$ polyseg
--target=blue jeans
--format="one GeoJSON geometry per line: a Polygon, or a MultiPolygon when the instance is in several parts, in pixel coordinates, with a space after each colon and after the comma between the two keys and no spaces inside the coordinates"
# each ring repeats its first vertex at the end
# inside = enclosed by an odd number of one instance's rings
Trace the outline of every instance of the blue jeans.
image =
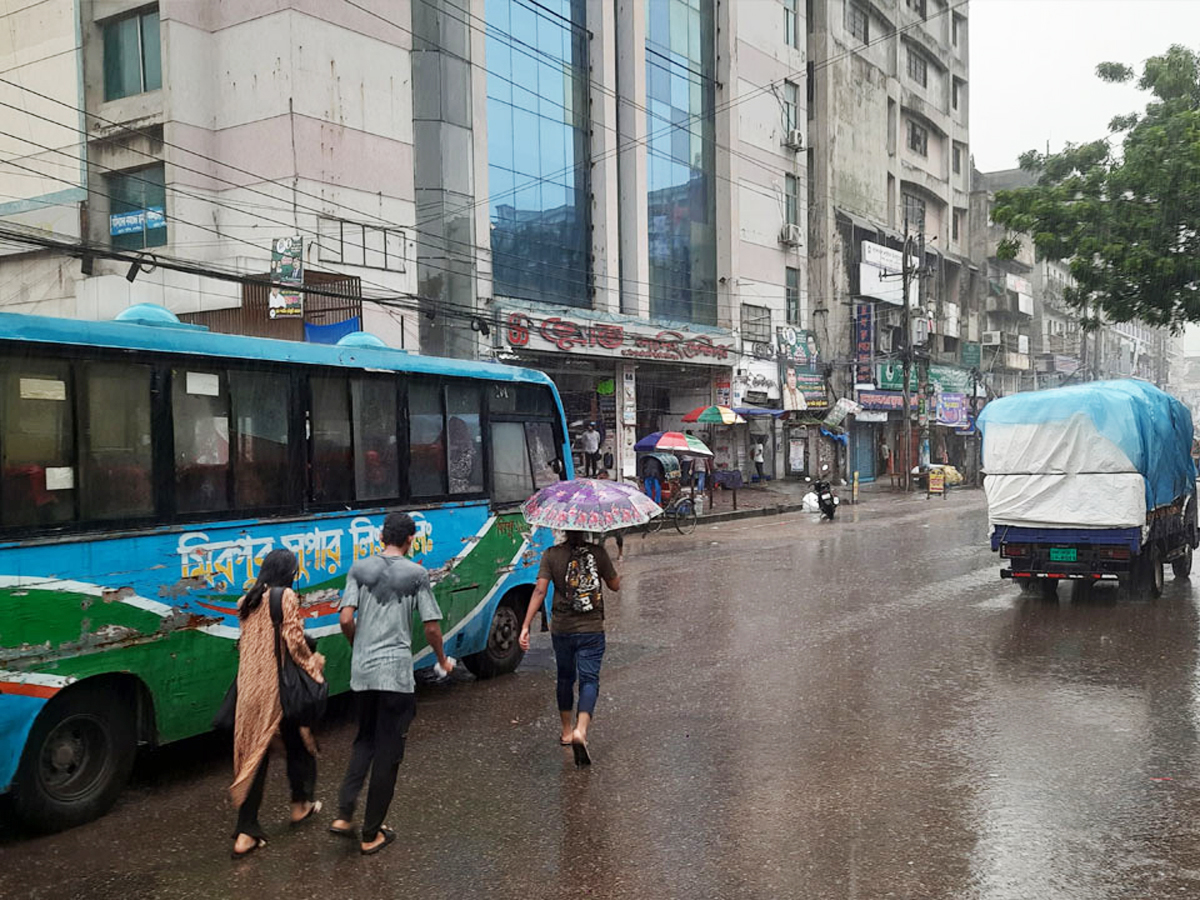
{"type": "Polygon", "coordinates": [[[656,503],[661,505],[662,497],[662,488],[661,481],[656,477],[650,476],[645,479],[645,493],[656,503]]]}
{"type": "Polygon", "coordinates": [[[557,699],[560,712],[571,711],[575,705],[574,689],[577,678],[579,683],[578,713],[593,714],[598,695],[598,678],[605,649],[605,634],[600,633],[585,633],[551,634],[557,667],[557,699]]]}

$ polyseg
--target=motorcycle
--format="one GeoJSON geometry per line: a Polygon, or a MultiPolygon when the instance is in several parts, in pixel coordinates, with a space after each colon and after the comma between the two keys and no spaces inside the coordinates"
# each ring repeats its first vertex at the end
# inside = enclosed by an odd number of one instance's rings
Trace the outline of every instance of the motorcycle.
{"type": "MultiPolygon", "coordinates": [[[[812,485],[812,496],[815,496],[818,509],[825,518],[832,520],[841,501],[834,492],[830,482],[820,480],[814,481],[810,478],[806,478],[812,485]]],[[[822,476],[828,471],[829,467],[826,463],[822,468],[822,476]]]]}

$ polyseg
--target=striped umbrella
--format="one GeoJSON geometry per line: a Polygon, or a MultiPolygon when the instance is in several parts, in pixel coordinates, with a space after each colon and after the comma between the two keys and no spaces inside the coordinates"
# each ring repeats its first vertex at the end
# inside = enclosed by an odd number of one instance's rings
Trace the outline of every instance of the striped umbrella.
{"type": "Polygon", "coordinates": [[[641,439],[635,444],[634,449],[638,451],[663,451],[694,456],[710,457],[714,454],[703,442],[694,436],[678,432],[667,431],[653,433],[641,439]]]}
{"type": "Polygon", "coordinates": [[[743,424],[747,421],[732,409],[728,407],[717,405],[696,408],[682,417],[682,421],[686,423],[698,423],[724,425],[743,424]]]}

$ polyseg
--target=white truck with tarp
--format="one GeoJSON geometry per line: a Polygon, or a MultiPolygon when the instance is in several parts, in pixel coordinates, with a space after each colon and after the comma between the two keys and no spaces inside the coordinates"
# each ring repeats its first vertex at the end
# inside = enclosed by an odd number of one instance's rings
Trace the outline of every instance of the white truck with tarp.
{"type": "Polygon", "coordinates": [[[1144,381],[1116,380],[1013,395],[990,402],[979,416],[992,549],[1010,564],[999,573],[1020,583],[1025,590],[1053,594],[1061,580],[1086,581],[1117,580],[1130,595],[1162,593],[1164,564],[1170,563],[1176,577],[1188,577],[1197,543],[1196,468],[1192,458],[1193,425],[1190,411],[1177,399],[1144,381]]]}

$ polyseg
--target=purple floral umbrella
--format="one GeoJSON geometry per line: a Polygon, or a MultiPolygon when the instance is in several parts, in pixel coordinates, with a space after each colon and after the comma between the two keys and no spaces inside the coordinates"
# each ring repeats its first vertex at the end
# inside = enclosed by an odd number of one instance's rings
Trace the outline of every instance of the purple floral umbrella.
{"type": "Polygon", "coordinates": [[[634,486],[612,481],[595,479],[575,479],[557,482],[542,489],[528,499],[522,508],[525,519],[531,525],[560,530],[603,532],[642,525],[663,512],[660,507],[634,486]]]}

